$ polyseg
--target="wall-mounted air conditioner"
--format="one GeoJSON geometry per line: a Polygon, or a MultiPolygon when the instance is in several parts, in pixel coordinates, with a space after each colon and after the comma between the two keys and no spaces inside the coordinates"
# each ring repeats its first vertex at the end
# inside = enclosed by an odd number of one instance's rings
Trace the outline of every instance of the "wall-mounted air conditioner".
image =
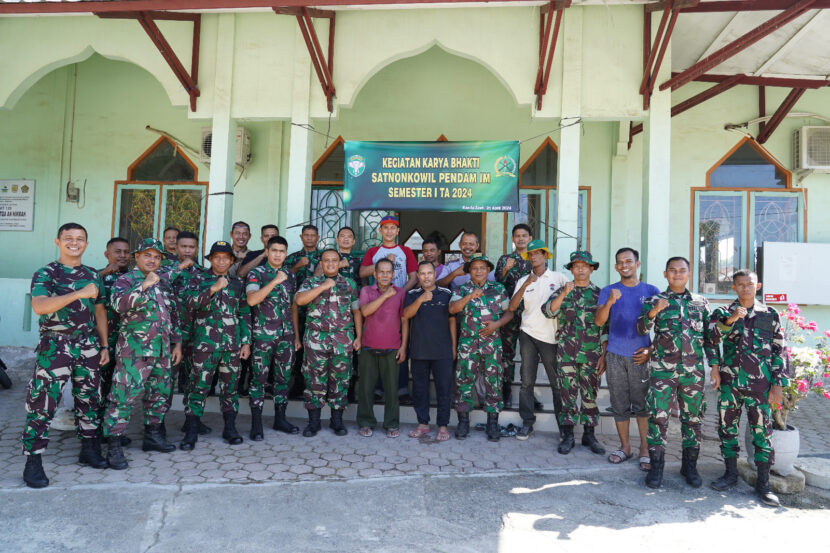
{"type": "MultiPolygon", "coordinates": [[[[251,162],[251,136],[249,131],[241,127],[237,127],[236,132],[236,150],[235,163],[241,167],[245,167],[251,162]]],[[[211,159],[212,147],[212,129],[209,127],[202,127],[202,136],[200,148],[200,161],[209,165],[211,159]]]]}
{"type": "Polygon", "coordinates": [[[793,167],[795,171],[811,171],[830,172],[830,126],[806,126],[794,131],[793,136],[793,167]]]}

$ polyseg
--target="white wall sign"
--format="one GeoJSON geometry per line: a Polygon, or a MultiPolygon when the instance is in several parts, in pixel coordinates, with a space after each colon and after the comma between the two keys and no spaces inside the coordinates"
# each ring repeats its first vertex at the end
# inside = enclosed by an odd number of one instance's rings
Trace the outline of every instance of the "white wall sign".
{"type": "Polygon", "coordinates": [[[798,243],[764,242],[762,279],[764,300],[769,303],[791,303],[815,305],[830,305],[830,288],[827,284],[827,277],[830,272],[830,243],[798,243]]]}
{"type": "Polygon", "coordinates": [[[33,231],[33,224],[35,180],[0,180],[0,231],[33,231]]]}

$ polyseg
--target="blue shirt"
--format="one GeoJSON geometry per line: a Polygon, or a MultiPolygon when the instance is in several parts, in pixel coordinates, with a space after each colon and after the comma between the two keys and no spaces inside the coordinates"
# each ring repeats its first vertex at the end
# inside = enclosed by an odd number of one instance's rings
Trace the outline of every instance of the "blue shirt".
{"type": "Polygon", "coordinates": [[[608,351],[621,356],[630,357],[639,349],[650,346],[650,335],[639,335],[636,329],[636,321],[640,314],[643,304],[646,299],[659,293],[659,289],[655,286],[642,282],[633,287],[628,287],[618,282],[602,288],[597,304],[603,305],[608,301],[611,289],[615,288],[621,291],[621,296],[611,308],[609,318],[608,351]]]}
{"type": "MultiPolygon", "coordinates": [[[[437,287],[432,291],[433,299],[422,304],[414,317],[410,319],[410,327],[409,358],[417,360],[429,360],[452,359],[453,355],[451,338],[449,330],[449,313],[448,308],[452,294],[447,288],[437,287]]],[[[404,307],[411,305],[423,292],[422,288],[418,287],[407,292],[404,299],[404,307]]]]}

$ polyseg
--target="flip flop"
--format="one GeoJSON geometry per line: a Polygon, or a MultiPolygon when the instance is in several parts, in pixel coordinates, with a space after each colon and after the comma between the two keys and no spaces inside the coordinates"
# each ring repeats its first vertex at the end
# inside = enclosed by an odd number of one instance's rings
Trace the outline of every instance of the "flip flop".
{"type": "Polygon", "coordinates": [[[409,432],[408,435],[411,438],[419,438],[422,436],[428,435],[431,433],[431,429],[427,426],[428,427],[423,427],[420,425],[409,432]]]}
{"type": "Polygon", "coordinates": [[[627,454],[622,450],[618,449],[609,454],[608,461],[613,464],[620,464],[631,459],[633,455],[631,453],[627,454]],[[612,460],[612,457],[616,457],[618,460],[616,461],[612,460]]]}
{"type": "Polygon", "coordinates": [[[389,428],[391,429],[387,429],[386,434],[387,438],[395,438],[399,437],[400,433],[398,428],[389,428]]]}
{"type": "Polygon", "coordinates": [[[650,457],[645,456],[641,456],[639,459],[639,466],[640,470],[644,472],[648,472],[649,471],[651,467],[650,462],[650,457]]]}
{"type": "Polygon", "coordinates": [[[450,434],[448,430],[439,430],[436,436],[436,441],[440,442],[444,441],[448,441],[450,438],[450,434]]]}
{"type": "Polygon", "coordinates": [[[364,437],[371,437],[373,434],[373,430],[369,427],[364,426],[359,429],[359,434],[364,437]]]}

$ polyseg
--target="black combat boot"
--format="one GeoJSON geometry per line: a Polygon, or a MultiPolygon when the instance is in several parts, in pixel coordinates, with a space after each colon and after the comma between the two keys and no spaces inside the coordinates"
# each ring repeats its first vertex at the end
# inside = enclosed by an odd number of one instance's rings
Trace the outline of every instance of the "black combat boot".
{"type": "Polygon", "coordinates": [[[242,436],[238,432],[235,426],[236,412],[223,412],[224,426],[222,436],[225,441],[231,445],[237,445],[243,442],[242,436]]]}
{"type": "Polygon", "coordinates": [[[595,438],[595,426],[584,425],[583,435],[580,443],[584,446],[589,447],[592,452],[599,455],[604,455],[606,451],[600,442],[595,438]]]}
{"type": "Polygon", "coordinates": [[[262,441],[264,438],[264,434],[262,422],[262,407],[256,407],[250,406],[251,416],[251,427],[249,435],[249,438],[254,441],[262,441]]]}
{"type": "Polygon", "coordinates": [[[737,456],[724,459],[726,469],[725,473],[711,484],[712,489],[722,492],[735,486],[738,482],[737,456]]]}
{"type": "Polygon", "coordinates": [[[308,423],[302,434],[305,437],[314,437],[320,431],[321,427],[320,417],[321,415],[321,409],[312,409],[308,410],[308,423]]]}
{"type": "Polygon", "coordinates": [[[461,440],[465,439],[468,435],[470,426],[469,413],[465,412],[457,411],[458,422],[455,434],[456,439],[461,440]]]}
{"type": "Polygon", "coordinates": [[[154,425],[145,425],[142,447],[142,451],[154,451],[166,453],[170,453],[176,449],[175,445],[172,444],[167,441],[165,433],[161,424],[156,424],[154,425]]]}
{"type": "MultiPolygon", "coordinates": [[[[204,424],[199,418],[197,421],[197,433],[200,435],[206,435],[211,433],[212,429],[204,424]]],[[[181,426],[181,432],[187,432],[187,422],[185,419],[185,423],[181,426]]]]}
{"type": "Polygon", "coordinates": [[[762,502],[769,506],[778,507],[781,505],[778,497],[772,493],[769,482],[770,470],[770,462],[756,462],[757,470],[757,477],[755,487],[756,494],[760,498],[762,502]]]}
{"type": "Polygon", "coordinates": [[[502,392],[503,402],[505,407],[508,407],[512,405],[512,383],[507,381],[503,382],[502,392]]]}
{"type": "Polygon", "coordinates": [[[346,428],[343,423],[343,409],[333,409],[331,413],[330,427],[334,432],[338,436],[344,436],[348,433],[346,428]]]}
{"type": "Polygon", "coordinates": [[[124,448],[125,447],[129,446],[131,443],[131,439],[125,435],[121,435],[121,444],[124,448]]]}
{"type": "Polygon", "coordinates": [[[101,447],[99,439],[97,438],[82,438],[81,450],[79,456],[79,464],[86,465],[98,469],[108,468],[108,464],[101,451],[101,447]]]}
{"type": "Polygon", "coordinates": [[[199,433],[199,417],[192,415],[187,415],[183,428],[185,433],[180,443],[179,448],[186,451],[193,450],[197,441],[199,433]]]}
{"type": "Polygon", "coordinates": [[[123,470],[129,467],[123,453],[120,436],[110,436],[108,440],[108,448],[107,461],[110,468],[117,470],[123,470]]]}
{"type": "Polygon", "coordinates": [[[498,420],[499,420],[499,413],[487,413],[486,433],[488,441],[495,442],[499,441],[501,435],[501,431],[498,420]]]}
{"type": "Polygon", "coordinates": [[[275,417],[273,429],[289,434],[296,434],[299,432],[299,428],[288,421],[286,417],[286,413],[287,403],[275,404],[275,417]]]}
{"type": "Polygon", "coordinates": [[[43,469],[41,454],[32,454],[27,456],[26,464],[24,469],[23,476],[24,481],[29,488],[43,488],[49,485],[49,481],[43,469]]]}
{"type": "Polygon", "coordinates": [[[682,452],[682,463],[680,472],[690,486],[697,488],[702,485],[702,479],[697,470],[696,465],[699,454],[699,448],[684,448],[682,452]]]}
{"type": "Polygon", "coordinates": [[[559,454],[568,454],[573,448],[575,444],[573,429],[573,426],[562,426],[560,432],[560,442],[557,449],[559,454]]]}
{"type": "Polygon", "coordinates": [[[656,489],[661,486],[663,477],[664,461],[664,454],[650,451],[649,454],[651,467],[645,478],[645,482],[648,487],[656,489]]]}

